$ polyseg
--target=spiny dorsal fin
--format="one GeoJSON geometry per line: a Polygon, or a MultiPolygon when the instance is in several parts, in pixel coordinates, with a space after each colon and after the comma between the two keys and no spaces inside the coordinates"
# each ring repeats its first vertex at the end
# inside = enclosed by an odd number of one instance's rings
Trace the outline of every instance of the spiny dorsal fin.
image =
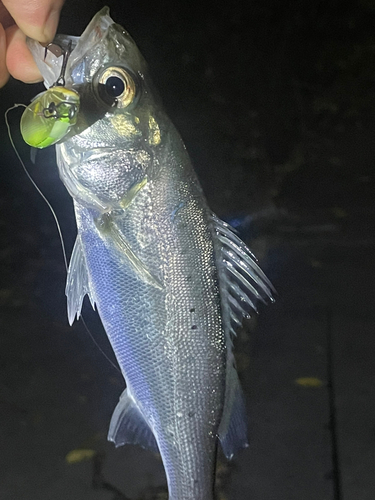
{"type": "Polygon", "coordinates": [[[250,317],[252,312],[257,312],[257,303],[260,301],[265,303],[274,301],[273,295],[275,291],[271,283],[258,265],[255,257],[246,245],[234,232],[230,225],[220,219],[213,214],[212,219],[215,236],[215,249],[217,254],[217,258],[220,277],[220,286],[222,298],[224,321],[227,330],[235,334],[234,326],[240,326],[243,317],[250,317]]]}

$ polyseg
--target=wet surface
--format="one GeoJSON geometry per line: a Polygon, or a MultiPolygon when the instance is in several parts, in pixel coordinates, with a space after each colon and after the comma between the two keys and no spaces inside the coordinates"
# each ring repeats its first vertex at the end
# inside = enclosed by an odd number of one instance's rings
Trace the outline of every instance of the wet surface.
{"type": "MultiPolygon", "coordinates": [[[[120,4],[112,2],[112,15],[126,26],[141,47],[168,110],[186,142],[212,208],[236,226],[258,256],[279,294],[276,304],[265,309],[238,334],[236,346],[237,361],[247,400],[250,444],[231,464],[220,458],[218,469],[218,498],[265,500],[371,500],[374,496],[375,436],[373,418],[375,413],[374,324],[375,230],[374,127],[371,79],[361,65],[361,49],[356,51],[356,73],[350,60],[341,72],[326,69],[333,50],[342,59],[355,43],[365,51],[366,25],[343,10],[339,16],[331,4],[324,13],[309,11],[311,19],[295,17],[288,25],[286,7],[254,3],[252,17],[246,17],[243,4],[237,1],[229,14],[224,7],[175,8],[167,1],[164,7],[144,3],[123,13],[120,4]],[[345,27],[349,17],[361,32],[345,27]],[[331,32],[324,26],[338,16],[338,28],[333,22],[331,32]]],[[[2,127],[0,209],[0,499],[11,500],[165,498],[163,468],[159,457],[131,445],[116,450],[106,439],[110,417],[124,386],[120,375],[100,350],[115,361],[98,319],[86,304],[85,314],[94,342],[81,323],[68,327],[64,293],[66,275],[58,236],[51,214],[18,165],[2,127]]],[[[75,223],[70,199],[59,180],[52,150],[40,153],[35,164],[26,165],[55,208],[70,252],[75,238],[75,223]]],[[[92,1],[82,19],[71,13],[79,3],[71,0],[63,14],[61,31],[78,34],[101,4],[92,1]]],[[[26,102],[40,90],[11,81],[1,92],[3,110],[15,102],[26,102]]],[[[27,160],[29,153],[17,136],[17,111],[10,119],[21,153],[27,160]]],[[[364,13],[371,19],[373,10],[364,13]]]]}

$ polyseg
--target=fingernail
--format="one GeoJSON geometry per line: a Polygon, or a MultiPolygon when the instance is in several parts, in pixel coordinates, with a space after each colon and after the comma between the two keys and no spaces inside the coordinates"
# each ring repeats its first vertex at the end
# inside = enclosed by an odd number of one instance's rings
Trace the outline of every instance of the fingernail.
{"type": "Polygon", "coordinates": [[[59,10],[52,10],[50,13],[43,30],[43,33],[47,42],[51,42],[53,39],[55,35],[57,28],[59,20],[59,16],[60,12],[59,10]]]}
{"type": "Polygon", "coordinates": [[[30,84],[34,84],[38,83],[43,82],[43,77],[39,77],[41,78],[30,80],[25,80],[24,83],[30,84]]]}

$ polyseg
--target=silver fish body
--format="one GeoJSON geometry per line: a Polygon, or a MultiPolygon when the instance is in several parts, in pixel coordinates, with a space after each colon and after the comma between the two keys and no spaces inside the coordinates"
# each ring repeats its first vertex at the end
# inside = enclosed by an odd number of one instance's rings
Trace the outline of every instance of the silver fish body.
{"type": "MultiPolygon", "coordinates": [[[[133,252],[145,263],[150,274],[157,279],[157,284],[140,279],[115,245],[101,235],[97,228],[97,213],[76,201],[75,206],[79,236],[90,279],[90,290],[126,381],[126,399],[130,399],[147,424],[145,432],[150,428],[162,456],[168,478],[170,498],[181,499],[211,499],[217,433],[224,400],[226,353],[225,336],[221,319],[217,271],[214,258],[213,244],[208,222],[208,211],[184,150],[178,158],[165,161],[169,154],[168,143],[177,139],[172,128],[164,152],[160,152],[160,164],[155,178],[150,174],[147,183],[124,213],[120,213],[113,218],[117,229],[126,239],[133,252]]],[[[124,410],[119,407],[119,418],[114,418],[110,436],[118,444],[130,441],[126,428],[140,425],[139,416],[120,417],[124,410]],[[118,442],[115,434],[125,436],[118,442]]],[[[135,437],[139,444],[153,447],[153,437],[135,437]]]]}
{"type": "MultiPolygon", "coordinates": [[[[149,80],[146,65],[131,37],[109,17],[107,8],[96,15],[80,38],[59,37],[59,44],[73,39],[74,49],[68,61],[66,78],[67,86],[79,92],[82,102],[76,128],[57,147],[57,160],[61,177],[74,201],[78,233],[70,264],[67,283],[68,313],[70,322],[80,315],[83,299],[86,294],[96,306],[126,382],[126,388],[114,412],[108,436],[117,446],[127,443],[136,443],[160,452],[166,472],[170,500],[209,500],[213,498],[213,482],[218,436],[226,456],[231,457],[237,449],[247,445],[243,400],[232,356],[231,331],[249,311],[256,309],[256,300],[272,298],[272,287],[245,246],[225,223],[216,218],[209,209],[185,148],[176,130],[163,111],[149,80]],[[101,101],[104,91],[119,93],[118,78],[130,74],[124,82],[135,95],[129,100],[101,101]]],[[[58,60],[50,55],[44,62],[42,49],[33,41],[28,42],[47,85],[52,84],[59,70],[58,60]]]]}

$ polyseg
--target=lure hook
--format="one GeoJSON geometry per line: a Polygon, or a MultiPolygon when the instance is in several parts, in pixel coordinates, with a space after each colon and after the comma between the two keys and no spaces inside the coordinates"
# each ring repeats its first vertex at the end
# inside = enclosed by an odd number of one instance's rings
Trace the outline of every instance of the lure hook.
{"type": "Polygon", "coordinates": [[[60,86],[65,87],[65,74],[68,60],[72,50],[72,41],[70,40],[67,48],[63,47],[56,43],[52,42],[45,46],[45,50],[44,59],[46,59],[47,53],[49,51],[57,57],[63,56],[63,59],[59,77],[56,80],[51,87],[60,86]]]}

